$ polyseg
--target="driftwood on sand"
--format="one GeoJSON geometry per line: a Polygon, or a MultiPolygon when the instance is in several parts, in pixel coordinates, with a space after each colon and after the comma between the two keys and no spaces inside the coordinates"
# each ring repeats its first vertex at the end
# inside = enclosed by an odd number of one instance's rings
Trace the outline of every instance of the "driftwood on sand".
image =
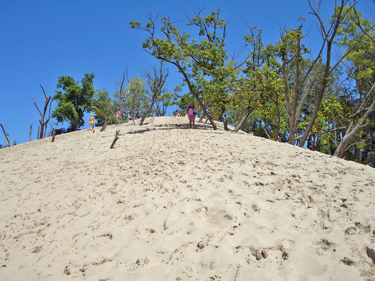
{"type": "Polygon", "coordinates": [[[119,138],[118,135],[119,137],[120,130],[117,130],[115,136],[115,137],[110,147],[111,150],[114,146],[116,142],[119,138]]]}

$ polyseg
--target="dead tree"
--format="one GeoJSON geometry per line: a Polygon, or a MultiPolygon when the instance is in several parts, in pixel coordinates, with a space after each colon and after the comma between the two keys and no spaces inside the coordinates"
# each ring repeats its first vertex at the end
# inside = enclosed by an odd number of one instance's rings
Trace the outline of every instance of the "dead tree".
{"type": "Polygon", "coordinates": [[[56,141],[55,140],[55,135],[56,137],[55,133],[55,129],[53,127],[52,131],[51,135],[52,133],[52,142],[56,141]]]}
{"type": "MultiPolygon", "coordinates": [[[[108,116],[105,116],[104,112],[103,114],[104,122],[100,131],[104,131],[109,124],[112,118],[113,115],[114,117],[115,111],[119,108],[124,111],[124,112],[127,116],[129,121],[129,115],[127,111],[122,108],[121,109],[119,104],[115,104],[110,107],[108,111],[109,112],[108,116]]],[[[121,82],[119,84],[119,99],[123,102],[125,98],[122,93],[123,91],[124,84],[126,80],[127,74],[127,70],[126,72],[126,76],[124,72],[121,82]]],[[[120,124],[119,120],[117,120],[118,122],[118,124],[120,124]]]]}
{"type": "Polygon", "coordinates": [[[31,142],[32,138],[32,127],[33,123],[31,123],[30,128],[29,139],[31,142]]]}
{"type": "Polygon", "coordinates": [[[9,134],[5,132],[5,130],[2,124],[0,124],[0,126],[1,126],[6,139],[7,147],[8,147],[12,146],[10,144],[9,138],[9,134]]]}
{"type": "Polygon", "coordinates": [[[120,130],[117,130],[115,136],[115,137],[110,147],[111,150],[114,146],[116,142],[119,138],[118,135],[119,137],[120,130]]]}
{"type": "MultiPolygon", "coordinates": [[[[41,139],[45,136],[44,131],[46,130],[48,123],[50,119],[50,115],[46,121],[44,121],[48,107],[49,104],[51,100],[51,96],[50,96],[47,98],[46,94],[41,84],[39,84],[43,91],[44,99],[44,106],[43,113],[40,111],[38,107],[34,98],[33,96],[34,103],[37,109],[41,116],[41,119],[39,120],[40,124],[40,130],[38,133],[38,138],[41,139]]],[[[50,109],[51,107],[51,106],[52,102],[50,105],[50,109]]]]}
{"type": "MultiPolygon", "coordinates": [[[[125,81],[127,80],[129,85],[129,79],[127,71],[127,67],[126,69],[126,73],[123,73],[123,76],[121,81],[119,84],[119,90],[118,95],[119,93],[119,99],[122,103],[124,106],[119,105],[120,109],[126,114],[128,120],[130,121],[130,115],[128,109],[127,111],[125,106],[126,104],[126,96],[123,95],[124,85],[125,81]]],[[[134,116],[133,118],[133,122],[135,125],[134,116]]]]}
{"type": "Polygon", "coordinates": [[[164,62],[160,60],[160,68],[158,69],[157,70],[156,66],[152,66],[152,71],[143,73],[144,77],[148,80],[150,89],[150,91],[152,94],[151,105],[150,103],[149,107],[144,113],[139,124],[142,125],[145,119],[151,110],[153,106],[157,100],[160,96],[165,83],[169,73],[167,69],[164,66],[164,62]]]}
{"type": "Polygon", "coordinates": [[[104,122],[100,131],[104,131],[110,122],[111,119],[113,115],[116,110],[116,107],[114,106],[109,110],[110,114],[109,116],[105,116],[103,112],[104,122]]]}

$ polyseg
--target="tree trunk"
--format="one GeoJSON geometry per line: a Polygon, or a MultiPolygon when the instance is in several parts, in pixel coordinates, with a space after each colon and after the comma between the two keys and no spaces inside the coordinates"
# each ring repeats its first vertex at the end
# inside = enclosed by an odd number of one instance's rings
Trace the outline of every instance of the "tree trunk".
{"type": "MultiPolygon", "coordinates": [[[[205,117],[203,110],[200,115],[200,118],[198,122],[201,123],[203,122],[204,115],[205,117]]],[[[207,104],[205,104],[205,107],[207,107],[207,104]]],[[[208,118],[206,121],[207,123],[208,118]]]]}
{"type": "Polygon", "coordinates": [[[334,156],[336,156],[342,158],[345,151],[350,141],[362,127],[366,120],[371,114],[374,111],[375,107],[375,100],[374,100],[370,107],[367,110],[365,114],[361,119],[359,122],[351,132],[349,134],[349,129],[347,132],[344,137],[343,137],[334,154],[334,156]]]}
{"type": "Polygon", "coordinates": [[[30,143],[32,139],[32,127],[33,123],[31,123],[30,127],[29,138],[30,143]]]}
{"type": "Polygon", "coordinates": [[[280,112],[278,102],[278,94],[276,94],[276,100],[273,99],[271,95],[266,92],[266,95],[271,99],[275,106],[277,113],[277,127],[275,136],[274,140],[277,141],[279,136],[280,125],[281,121],[280,112]]]}
{"type": "Polygon", "coordinates": [[[328,33],[318,13],[317,9],[312,7],[310,0],[309,2],[312,12],[318,19],[320,23],[319,27],[323,36],[323,42],[321,51],[323,50],[323,46],[327,43],[326,49],[325,62],[325,66],[324,73],[320,80],[320,85],[318,94],[313,113],[302,137],[300,142],[299,147],[303,147],[307,138],[311,131],[318,113],[319,108],[325,92],[328,82],[329,76],[332,72],[344,58],[352,49],[348,50],[344,56],[338,59],[338,62],[331,68],[332,45],[339,29],[342,25],[351,8],[353,8],[354,4],[350,6],[348,10],[344,12],[344,8],[349,1],[340,0],[341,4],[336,6],[338,12],[335,12],[336,19],[329,25],[328,33]]]}
{"type": "Polygon", "coordinates": [[[153,106],[156,101],[156,99],[157,95],[155,94],[154,94],[152,102],[148,109],[143,115],[140,122],[140,126],[141,124],[142,126],[145,119],[151,110],[153,106]]]}
{"type": "Polygon", "coordinates": [[[225,108],[222,108],[222,115],[224,127],[225,130],[228,131],[228,126],[227,121],[225,108]]]}
{"type": "Polygon", "coordinates": [[[117,130],[115,136],[115,137],[110,147],[111,150],[114,146],[116,142],[119,138],[118,135],[119,137],[120,130],[117,130]]]}
{"type": "Polygon", "coordinates": [[[56,141],[55,140],[55,130],[53,127],[52,132],[52,142],[56,141]]]}
{"type": "Polygon", "coordinates": [[[238,132],[246,121],[249,115],[253,112],[255,108],[251,108],[249,105],[246,110],[246,112],[242,119],[241,120],[235,127],[235,132],[238,132]]]}
{"type": "Polygon", "coordinates": [[[151,110],[154,103],[153,101],[152,103],[148,109],[143,115],[142,117],[139,125],[143,125],[144,121],[146,117],[149,113],[151,110]]]}
{"type": "Polygon", "coordinates": [[[187,75],[180,65],[172,62],[173,64],[177,66],[177,67],[180,71],[184,77],[184,79],[188,86],[190,92],[198,102],[202,110],[205,115],[209,120],[214,130],[218,129],[217,128],[214,122],[211,117],[208,113],[205,106],[204,105],[197,94],[194,91],[191,84],[189,79],[187,75]]]}
{"type": "MultiPolygon", "coordinates": [[[[44,137],[45,137],[45,132],[47,128],[48,122],[49,124],[50,116],[45,122],[44,120],[48,107],[49,104],[51,100],[51,96],[47,98],[44,89],[41,84],[39,84],[42,89],[44,98],[45,105],[44,103],[43,113],[40,111],[38,107],[34,98],[33,96],[34,104],[40,114],[41,118],[39,121],[40,125],[40,129],[38,132],[38,138],[41,139],[44,137]]],[[[50,112],[51,110],[51,103],[50,105],[50,112]]]]}
{"type": "Polygon", "coordinates": [[[5,132],[5,130],[2,124],[0,124],[0,126],[1,126],[6,139],[7,147],[8,147],[12,146],[10,144],[9,138],[9,134],[5,132]]]}
{"type": "Polygon", "coordinates": [[[278,105],[276,105],[277,115],[277,127],[275,137],[275,139],[273,140],[278,141],[279,134],[280,128],[280,124],[281,120],[280,113],[278,105]]]}
{"type": "Polygon", "coordinates": [[[108,119],[106,116],[104,122],[100,131],[101,131],[101,132],[105,130],[108,124],[108,119]]]}

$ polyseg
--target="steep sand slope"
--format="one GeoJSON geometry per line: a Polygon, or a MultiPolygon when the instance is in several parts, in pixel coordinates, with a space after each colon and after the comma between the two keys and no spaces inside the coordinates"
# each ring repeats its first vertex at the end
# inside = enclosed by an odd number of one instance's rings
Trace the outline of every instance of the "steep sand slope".
{"type": "Polygon", "coordinates": [[[129,124],[108,127],[104,132],[85,130],[58,136],[53,144],[49,138],[0,150],[0,280],[297,280],[375,280],[375,265],[370,257],[375,245],[375,169],[322,154],[244,134],[212,130],[209,125],[199,124],[197,130],[188,129],[187,118],[160,117],[142,127],[129,124]],[[109,149],[117,129],[122,131],[114,149],[109,149]]]}

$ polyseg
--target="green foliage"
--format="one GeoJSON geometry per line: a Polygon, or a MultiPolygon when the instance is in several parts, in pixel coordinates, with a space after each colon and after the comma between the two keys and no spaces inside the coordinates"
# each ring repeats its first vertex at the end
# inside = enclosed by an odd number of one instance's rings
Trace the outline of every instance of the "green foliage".
{"type": "MultiPolygon", "coordinates": [[[[353,128],[359,123],[366,111],[365,109],[371,106],[373,99],[373,94],[368,96],[372,87],[375,76],[375,49],[374,45],[375,33],[372,21],[367,19],[363,19],[360,11],[349,10],[346,8],[349,14],[345,22],[339,32],[339,36],[337,43],[344,51],[347,56],[345,62],[347,78],[344,85],[341,88],[346,95],[341,97],[341,102],[343,109],[345,120],[339,125],[353,128]]],[[[375,146],[375,139],[373,135],[375,128],[375,116],[373,112],[366,121],[367,125],[363,125],[353,138],[350,141],[344,155],[345,159],[350,159],[375,166],[375,159],[373,156],[373,150],[375,146]]]]}
{"type": "MultiPolygon", "coordinates": [[[[333,154],[350,122],[354,125],[358,123],[366,108],[370,106],[373,99],[366,96],[375,78],[375,51],[372,45],[375,34],[370,21],[362,19],[360,14],[358,19],[351,7],[342,8],[346,2],[341,1],[341,5],[336,7],[328,25],[324,25],[316,10],[312,9],[312,13],[318,18],[318,25],[325,41],[321,51],[315,60],[311,58],[310,50],[303,44],[305,36],[302,31],[302,23],[305,19],[300,17],[300,25],[297,29],[283,30],[280,41],[265,46],[262,42],[262,30],[255,27],[250,28],[250,33],[244,36],[249,57],[244,62],[230,61],[226,48],[226,32],[227,24],[216,10],[204,17],[201,9],[187,24],[189,30],[197,30],[197,34],[182,32],[169,17],[161,17],[161,28],[157,31],[157,23],[150,17],[146,24],[136,21],[130,21],[131,28],[146,31],[148,36],[143,43],[144,50],[156,58],[169,63],[178,69],[190,91],[173,103],[183,110],[191,102],[203,104],[204,110],[215,119],[226,120],[231,124],[238,124],[244,120],[242,130],[251,131],[256,135],[302,145],[305,144],[308,138],[309,148],[318,149],[323,152],[333,154]],[[353,76],[343,84],[341,71],[331,57],[333,39],[346,53],[345,66],[353,76]],[[367,36],[359,29],[356,20],[360,22],[367,36]],[[252,114],[246,120],[242,117],[252,114]],[[339,32],[336,37],[336,26],[339,32]],[[156,35],[160,30],[161,36],[156,35]]],[[[369,151],[367,159],[371,159],[374,142],[375,118],[374,114],[367,121],[367,128],[362,128],[347,150],[348,159],[355,158],[354,152],[358,154],[358,150],[369,151]]]]}
{"type": "Polygon", "coordinates": [[[163,89],[159,96],[158,97],[156,103],[155,115],[158,116],[165,116],[167,107],[174,105],[174,101],[175,101],[177,97],[175,93],[168,92],[167,90],[163,89]]]}
{"type": "Polygon", "coordinates": [[[171,21],[169,17],[162,17],[160,31],[164,34],[165,38],[157,38],[155,34],[155,22],[150,18],[150,22],[143,26],[140,22],[130,21],[131,28],[147,31],[149,35],[143,43],[143,49],[156,58],[174,65],[183,76],[185,82],[189,88],[190,93],[198,101],[203,100],[206,105],[208,101],[212,106],[225,108],[228,102],[225,90],[226,64],[227,55],[224,49],[225,43],[225,35],[226,22],[220,18],[218,12],[214,11],[209,15],[203,18],[199,13],[187,23],[188,26],[199,27],[198,39],[192,39],[190,34],[180,31],[171,21]]]}
{"type": "Polygon", "coordinates": [[[95,91],[93,87],[93,79],[96,75],[92,74],[85,74],[85,77],[81,81],[81,85],[77,82],[70,76],[63,76],[59,77],[57,85],[57,89],[62,89],[54,91],[57,93],[51,98],[57,102],[57,106],[52,113],[52,117],[57,119],[58,123],[65,122],[70,122],[70,129],[74,131],[85,124],[85,121],[83,119],[85,112],[90,112],[95,91]]]}
{"type": "MultiPolygon", "coordinates": [[[[351,11],[350,16],[343,26],[340,30],[339,37],[337,44],[345,48],[345,52],[347,55],[346,64],[349,69],[354,75],[353,77],[356,81],[357,90],[362,94],[366,93],[371,85],[371,81],[374,81],[375,77],[375,49],[370,38],[364,35],[362,31],[358,28],[353,19],[355,16],[353,11],[351,11]]],[[[375,39],[375,32],[371,20],[361,18],[361,12],[357,11],[359,17],[359,22],[366,33],[375,39]]]]}
{"type": "Polygon", "coordinates": [[[133,119],[140,118],[144,112],[148,107],[151,101],[149,94],[150,94],[146,87],[145,83],[141,80],[139,76],[135,78],[131,78],[128,85],[122,92],[123,93],[116,92],[114,96],[115,96],[115,101],[119,106],[122,111],[127,113],[128,118],[133,119]]]}
{"type": "Polygon", "coordinates": [[[181,96],[180,97],[179,95],[180,99],[175,101],[174,102],[173,104],[178,106],[183,112],[185,112],[190,103],[193,102],[195,105],[196,103],[196,102],[192,96],[188,93],[185,94],[181,96]]]}
{"type": "Polygon", "coordinates": [[[277,57],[277,48],[272,44],[265,46],[262,42],[262,30],[252,26],[249,34],[245,35],[244,39],[249,50],[248,58],[243,69],[244,76],[238,74],[231,88],[236,89],[232,96],[233,113],[230,119],[236,125],[248,106],[255,109],[247,121],[242,127],[243,130],[255,132],[262,136],[269,137],[265,135],[265,129],[272,139],[277,139],[280,131],[280,126],[282,122],[281,118],[280,99],[283,88],[283,82],[280,75],[280,64],[277,57]],[[261,125],[259,132],[256,128],[260,123],[261,125]],[[244,112],[241,114],[236,114],[236,112],[244,112]]]}
{"type": "Polygon", "coordinates": [[[142,124],[146,117],[152,113],[157,116],[164,116],[166,113],[166,108],[172,104],[172,102],[175,98],[175,94],[168,91],[164,88],[169,72],[165,65],[164,61],[160,61],[160,66],[152,66],[152,71],[144,72],[143,75],[146,80],[147,85],[149,90],[149,95],[150,101],[146,109],[143,113],[142,118],[142,124]]]}
{"type": "Polygon", "coordinates": [[[111,117],[110,124],[114,124],[116,122],[115,117],[114,115],[110,116],[110,115],[118,109],[115,102],[109,95],[109,94],[108,90],[104,88],[104,89],[99,90],[99,89],[96,90],[92,104],[92,110],[94,113],[95,121],[97,122],[97,126],[102,126],[104,123],[106,117],[111,117]]]}

